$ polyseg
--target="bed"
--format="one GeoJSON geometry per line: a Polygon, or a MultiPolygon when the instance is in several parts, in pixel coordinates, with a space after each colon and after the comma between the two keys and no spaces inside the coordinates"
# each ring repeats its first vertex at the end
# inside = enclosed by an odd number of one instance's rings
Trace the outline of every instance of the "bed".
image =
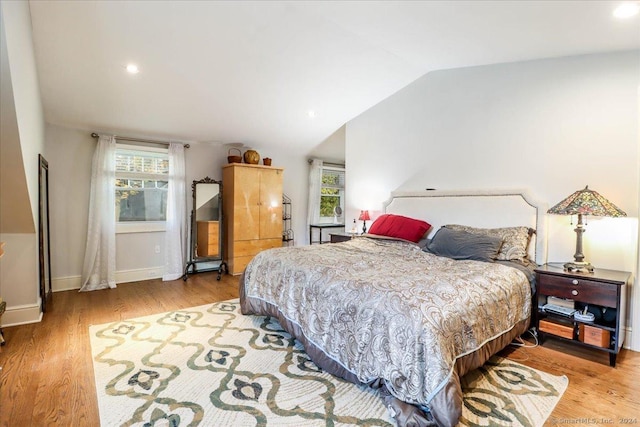
{"type": "Polygon", "coordinates": [[[543,232],[542,207],[523,191],[511,192],[434,192],[394,193],[385,206],[385,214],[393,218],[411,218],[428,222],[430,242],[419,241],[411,242],[391,236],[367,236],[336,244],[274,249],[259,253],[247,267],[239,284],[242,314],[268,315],[277,318],[283,327],[303,344],[310,357],[320,368],[349,381],[379,388],[391,415],[399,425],[456,425],[462,410],[461,377],[484,363],[529,328],[534,288],[531,260],[542,261],[545,247],[536,236],[543,232]],[[512,231],[516,229],[537,230],[537,234],[528,233],[526,245],[516,259],[503,259],[511,251],[503,237],[498,239],[483,231],[496,229],[512,231]],[[481,255],[474,249],[470,258],[467,249],[475,242],[483,243],[481,255]],[[440,256],[452,247],[456,254],[464,254],[462,259],[440,256]]]}

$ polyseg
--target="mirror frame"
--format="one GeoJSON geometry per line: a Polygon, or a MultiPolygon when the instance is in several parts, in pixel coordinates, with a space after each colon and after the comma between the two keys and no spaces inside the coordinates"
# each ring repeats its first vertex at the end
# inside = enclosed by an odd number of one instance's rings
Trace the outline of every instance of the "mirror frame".
{"type": "Polygon", "coordinates": [[[38,174],[39,190],[39,223],[38,227],[39,231],[39,277],[41,304],[41,308],[42,314],[46,312],[47,306],[52,300],[52,286],[51,263],[50,238],[49,203],[49,186],[48,163],[40,153],[39,156],[39,170],[38,174]],[[48,290],[47,287],[47,280],[48,282],[48,290]]]}
{"type": "Polygon", "coordinates": [[[186,281],[189,274],[208,271],[218,271],[217,280],[220,280],[222,273],[227,272],[227,265],[224,261],[223,246],[223,219],[222,200],[223,188],[222,181],[215,180],[207,176],[204,179],[192,181],[192,200],[190,242],[189,262],[186,265],[183,280],[186,281]],[[196,250],[197,242],[197,229],[196,208],[197,184],[215,184],[219,185],[218,200],[219,239],[218,243],[219,247],[219,251],[217,256],[197,256],[196,250]],[[218,265],[212,268],[200,269],[195,268],[197,263],[207,263],[221,261],[218,265]]]}

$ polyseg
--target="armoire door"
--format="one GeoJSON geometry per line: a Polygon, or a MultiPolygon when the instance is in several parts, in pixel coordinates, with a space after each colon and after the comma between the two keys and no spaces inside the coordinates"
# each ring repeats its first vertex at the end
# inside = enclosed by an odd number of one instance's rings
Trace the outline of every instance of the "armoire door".
{"type": "Polygon", "coordinates": [[[259,239],[282,239],[282,170],[261,170],[260,187],[260,235],[259,239]]]}
{"type": "Polygon", "coordinates": [[[252,240],[260,238],[260,187],[259,185],[261,172],[259,169],[245,168],[236,168],[234,171],[234,181],[233,212],[234,217],[233,224],[233,239],[237,241],[240,240],[252,240]]]}

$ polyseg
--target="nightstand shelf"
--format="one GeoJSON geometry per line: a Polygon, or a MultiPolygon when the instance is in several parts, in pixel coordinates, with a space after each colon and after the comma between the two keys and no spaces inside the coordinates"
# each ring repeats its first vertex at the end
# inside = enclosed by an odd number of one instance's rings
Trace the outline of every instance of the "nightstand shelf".
{"type": "Polygon", "coordinates": [[[561,267],[545,265],[536,269],[538,308],[534,322],[542,343],[545,337],[551,337],[609,353],[610,365],[615,366],[617,356],[624,341],[624,324],[626,317],[626,290],[631,276],[629,272],[601,269],[597,269],[592,273],[565,272],[561,267]],[[587,305],[598,312],[610,313],[605,317],[597,318],[592,322],[577,321],[573,318],[547,312],[541,308],[550,296],[573,300],[576,309],[582,310],[587,305]]]}

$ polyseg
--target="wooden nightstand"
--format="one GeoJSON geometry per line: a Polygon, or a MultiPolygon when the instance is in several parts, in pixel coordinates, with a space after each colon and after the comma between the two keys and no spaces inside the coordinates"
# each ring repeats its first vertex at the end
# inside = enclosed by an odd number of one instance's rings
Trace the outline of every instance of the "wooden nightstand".
{"type": "Polygon", "coordinates": [[[537,286],[538,308],[534,321],[541,345],[545,337],[552,337],[567,340],[583,346],[608,352],[610,357],[610,365],[615,366],[617,356],[624,341],[624,325],[626,317],[626,290],[631,276],[629,272],[601,269],[597,269],[592,273],[565,272],[561,267],[545,265],[535,269],[537,286]],[[568,317],[544,311],[541,307],[546,303],[549,296],[573,300],[576,309],[582,311],[587,304],[593,310],[602,314],[592,322],[581,322],[568,317]]]}
{"type": "Polygon", "coordinates": [[[335,243],[344,242],[352,239],[354,235],[351,233],[340,232],[336,232],[334,233],[330,233],[330,243],[335,243]]]}

